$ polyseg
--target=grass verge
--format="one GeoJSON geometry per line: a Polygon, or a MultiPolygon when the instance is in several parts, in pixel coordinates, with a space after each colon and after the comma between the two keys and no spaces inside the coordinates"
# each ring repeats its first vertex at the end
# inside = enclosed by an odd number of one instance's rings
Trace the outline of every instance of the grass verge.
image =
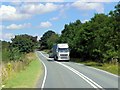
{"type": "Polygon", "coordinates": [[[118,64],[114,64],[116,65],[107,63],[102,64],[100,63],[94,62],[88,61],[90,62],[79,62],[87,66],[95,67],[96,68],[101,69],[114,74],[119,75],[120,75],[120,73],[117,71],[119,71],[118,68],[118,64]]]}
{"type": "Polygon", "coordinates": [[[5,87],[3,88],[35,88],[35,86],[37,82],[37,81],[42,73],[42,65],[38,59],[35,53],[32,53],[32,58],[28,58],[31,59],[32,59],[32,60],[29,65],[24,69],[26,70],[23,70],[20,72],[13,74],[9,79],[4,82],[5,87]]]}
{"type": "Polygon", "coordinates": [[[48,55],[50,52],[50,50],[46,49],[42,51],[46,52],[48,55]]]}

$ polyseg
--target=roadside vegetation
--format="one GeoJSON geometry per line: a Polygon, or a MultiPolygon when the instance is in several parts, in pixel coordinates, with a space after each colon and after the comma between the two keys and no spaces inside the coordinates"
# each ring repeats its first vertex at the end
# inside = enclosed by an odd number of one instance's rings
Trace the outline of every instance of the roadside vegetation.
{"type": "Polygon", "coordinates": [[[105,63],[103,64],[95,62],[89,61],[85,61],[87,62],[80,62],[78,63],[84,64],[84,65],[93,67],[104,70],[111,73],[118,75],[120,75],[119,70],[118,64],[114,63],[116,64],[112,63],[105,63]]]}
{"type": "Polygon", "coordinates": [[[79,58],[71,58],[71,61],[74,62],[80,63],[81,64],[85,64],[83,65],[88,66],[96,68],[109,72],[113,74],[119,75],[120,77],[119,63],[120,65],[120,63],[113,60],[113,61],[102,63],[90,60],[88,60],[84,61],[79,58]]]}
{"type": "Polygon", "coordinates": [[[41,76],[43,71],[42,70],[42,66],[40,62],[36,56],[36,54],[34,53],[30,53],[26,55],[26,58],[31,61],[28,66],[25,67],[24,70],[19,71],[21,72],[17,72],[11,73],[11,75],[8,79],[3,82],[3,85],[5,85],[4,89],[5,88],[35,88],[37,83],[37,79],[38,81],[40,74],[41,76]]]}
{"type": "MultiPolygon", "coordinates": [[[[34,52],[34,51],[37,47],[38,46],[37,37],[30,36],[30,35],[25,34],[23,35],[16,35],[15,38],[14,37],[11,41],[13,42],[0,41],[2,42],[2,63],[1,67],[2,71],[1,70],[2,76],[1,74],[3,87],[5,84],[5,87],[7,83],[11,84],[8,82],[12,81],[9,79],[12,78],[14,75],[15,74],[19,76],[17,73],[21,73],[19,72],[26,70],[27,66],[28,68],[30,64],[33,63],[34,66],[36,66],[36,70],[38,67],[35,65],[34,65],[37,61],[33,61],[36,60],[36,59],[32,52],[34,52]]],[[[19,80],[21,80],[20,77],[19,80]]],[[[33,82],[32,82],[30,83],[35,83],[33,82]]],[[[13,87],[11,86],[10,86],[11,88],[13,87]]],[[[29,75],[28,76],[30,79],[29,75]]],[[[26,73],[28,73],[27,71],[26,73]]],[[[12,82],[11,83],[12,85],[12,82]]]]}
{"type": "MultiPolygon", "coordinates": [[[[64,28],[61,33],[61,35],[56,34],[55,32],[50,30],[44,33],[44,34],[40,41],[39,41],[41,46],[40,47],[41,50],[46,49],[50,50],[51,49],[53,44],[58,43],[68,43],[71,50],[70,53],[70,57],[73,58],[79,58],[79,61],[86,62],[99,63],[101,65],[100,69],[103,69],[109,71],[110,69],[110,72],[115,73],[119,71],[117,69],[120,62],[120,23],[120,2],[117,2],[119,3],[115,6],[115,10],[114,11],[110,11],[109,14],[105,15],[106,14],[95,14],[94,17],[90,18],[92,19],[88,21],[84,23],[83,23],[79,20],[74,21],[76,22],[70,22],[69,24],[65,24],[64,28]],[[109,70],[107,68],[108,65],[110,67],[109,70]],[[54,35],[54,39],[53,37],[54,35]],[[115,69],[115,72],[114,71],[115,69]]],[[[76,59],[75,61],[77,61],[76,59]]],[[[85,63],[87,64],[89,63],[85,63]]]]}

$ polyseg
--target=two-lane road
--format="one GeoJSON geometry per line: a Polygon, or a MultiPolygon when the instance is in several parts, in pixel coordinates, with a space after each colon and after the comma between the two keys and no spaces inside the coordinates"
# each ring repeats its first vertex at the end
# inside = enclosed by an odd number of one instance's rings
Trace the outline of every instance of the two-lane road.
{"type": "Polygon", "coordinates": [[[72,62],[58,62],[48,58],[48,54],[47,54],[44,52],[37,51],[37,54],[44,66],[44,75],[42,83],[38,86],[44,88],[116,88],[116,90],[117,90],[118,86],[118,77],[108,73],[92,68],[89,67],[81,64],[79,64],[72,62]]]}

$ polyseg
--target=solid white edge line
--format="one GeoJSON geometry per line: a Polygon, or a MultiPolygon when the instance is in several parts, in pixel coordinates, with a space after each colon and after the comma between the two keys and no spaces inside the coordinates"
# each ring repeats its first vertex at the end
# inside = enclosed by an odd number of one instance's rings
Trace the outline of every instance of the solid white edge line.
{"type": "MultiPolygon", "coordinates": [[[[86,67],[97,70],[108,74],[116,77],[120,77],[120,76],[116,75],[106,71],[96,68],[88,66],[86,66],[86,67]]],[[[76,63],[74,64],[81,65],[85,65],[83,64],[76,63]]]]}
{"type": "Polygon", "coordinates": [[[71,67],[59,62],[55,62],[67,68],[79,76],[92,86],[94,88],[102,88],[102,87],[92,80],[78,71],[71,67]]]}
{"type": "Polygon", "coordinates": [[[53,60],[52,58],[48,58],[48,57],[44,55],[40,52],[38,52],[42,54],[41,55],[45,57],[46,59],[53,60]]]}
{"type": "Polygon", "coordinates": [[[70,70],[74,73],[81,77],[83,79],[88,83],[94,88],[98,88],[96,86],[83,77],[77,72],[73,69],[68,66],[65,65],[59,62],[55,62],[65,67],[70,70]]]}
{"type": "MultiPolygon", "coordinates": [[[[44,77],[41,87],[43,90],[44,87],[47,75],[47,70],[46,66],[43,61],[39,58],[37,53],[36,51],[37,56],[42,63],[44,67],[45,71],[44,70],[44,74],[45,72],[44,77]]],[[[37,52],[40,53],[42,52],[37,52]]]]}
{"type": "MultiPolygon", "coordinates": [[[[54,61],[57,63],[67,68],[85,80],[86,82],[88,82],[90,85],[95,88],[103,88],[102,87],[89,78],[78,71],[72,68],[73,68],[59,62],[54,61]],[[95,86],[95,85],[97,85],[95,86]],[[97,86],[97,87],[96,87],[97,86]]],[[[41,53],[41,55],[43,55],[46,59],[51,59],[42,54],[41,52],[38,52],[41,53]]]]}
{"type": "Polygon", "coordinates": [[[103,72],[116,77],[120,77],[116,75],[106,71],[99,69],[92,67],[88,67],[88,66],[86,67],[90,68],[103,72]]]}

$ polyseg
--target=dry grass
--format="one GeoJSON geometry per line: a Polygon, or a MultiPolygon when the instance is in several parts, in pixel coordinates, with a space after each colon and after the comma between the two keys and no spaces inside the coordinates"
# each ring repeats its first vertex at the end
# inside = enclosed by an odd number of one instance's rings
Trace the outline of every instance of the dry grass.
{"type": "MultiPolygon", "coordinates": [[[[14,72],[13,70],[14,74],[10,75],[12,76],[7,79],[9,80],[6,80],[3,84],[6,86],[3,88],[33,88],[34,87],[35,88],[37,82],[43,71],[42,70],[42,65],[36,56],[36,54],[34,53],[30,53],[32,54],[27,54],[26,57],[29,58],[30,62],[31,61],[27,67],[26,66],[25,70],[20,70],[20,72],[15,73],[15,70],[14,72]]],[[[18,63],[19,67],[21,67],[20,64],[21,66],[20,62],[19,65],[18,63]]]]}
{"type": "Polygon", "coordinates": [[[120,75],[119,72],[119,66],[116,62],[116,64],[110,63],[105,63],[103,64],[95,62],[90,61],[88,62],[81,62],[81,63],[86,65],[87,66],[95,67],[96,68],[104,70],[117,75],[120,75]]]}
{"type": "Polygon", "coordinates": [[[21,61],[11,61],[7,63],[2,62],[1,70],[3,70],[1,72],[2,76],[1,74],[2,78],[2,81],[4,81],[11,77],[11,75],[15,73],[16,72],[20,72],[20,71],[25,69],[26,67],[27,66],[28,66],[30,62],[34,59],[33,57],[33,53],[28,53],[30,54],[26,54],[25,58],[21,61]]]}

